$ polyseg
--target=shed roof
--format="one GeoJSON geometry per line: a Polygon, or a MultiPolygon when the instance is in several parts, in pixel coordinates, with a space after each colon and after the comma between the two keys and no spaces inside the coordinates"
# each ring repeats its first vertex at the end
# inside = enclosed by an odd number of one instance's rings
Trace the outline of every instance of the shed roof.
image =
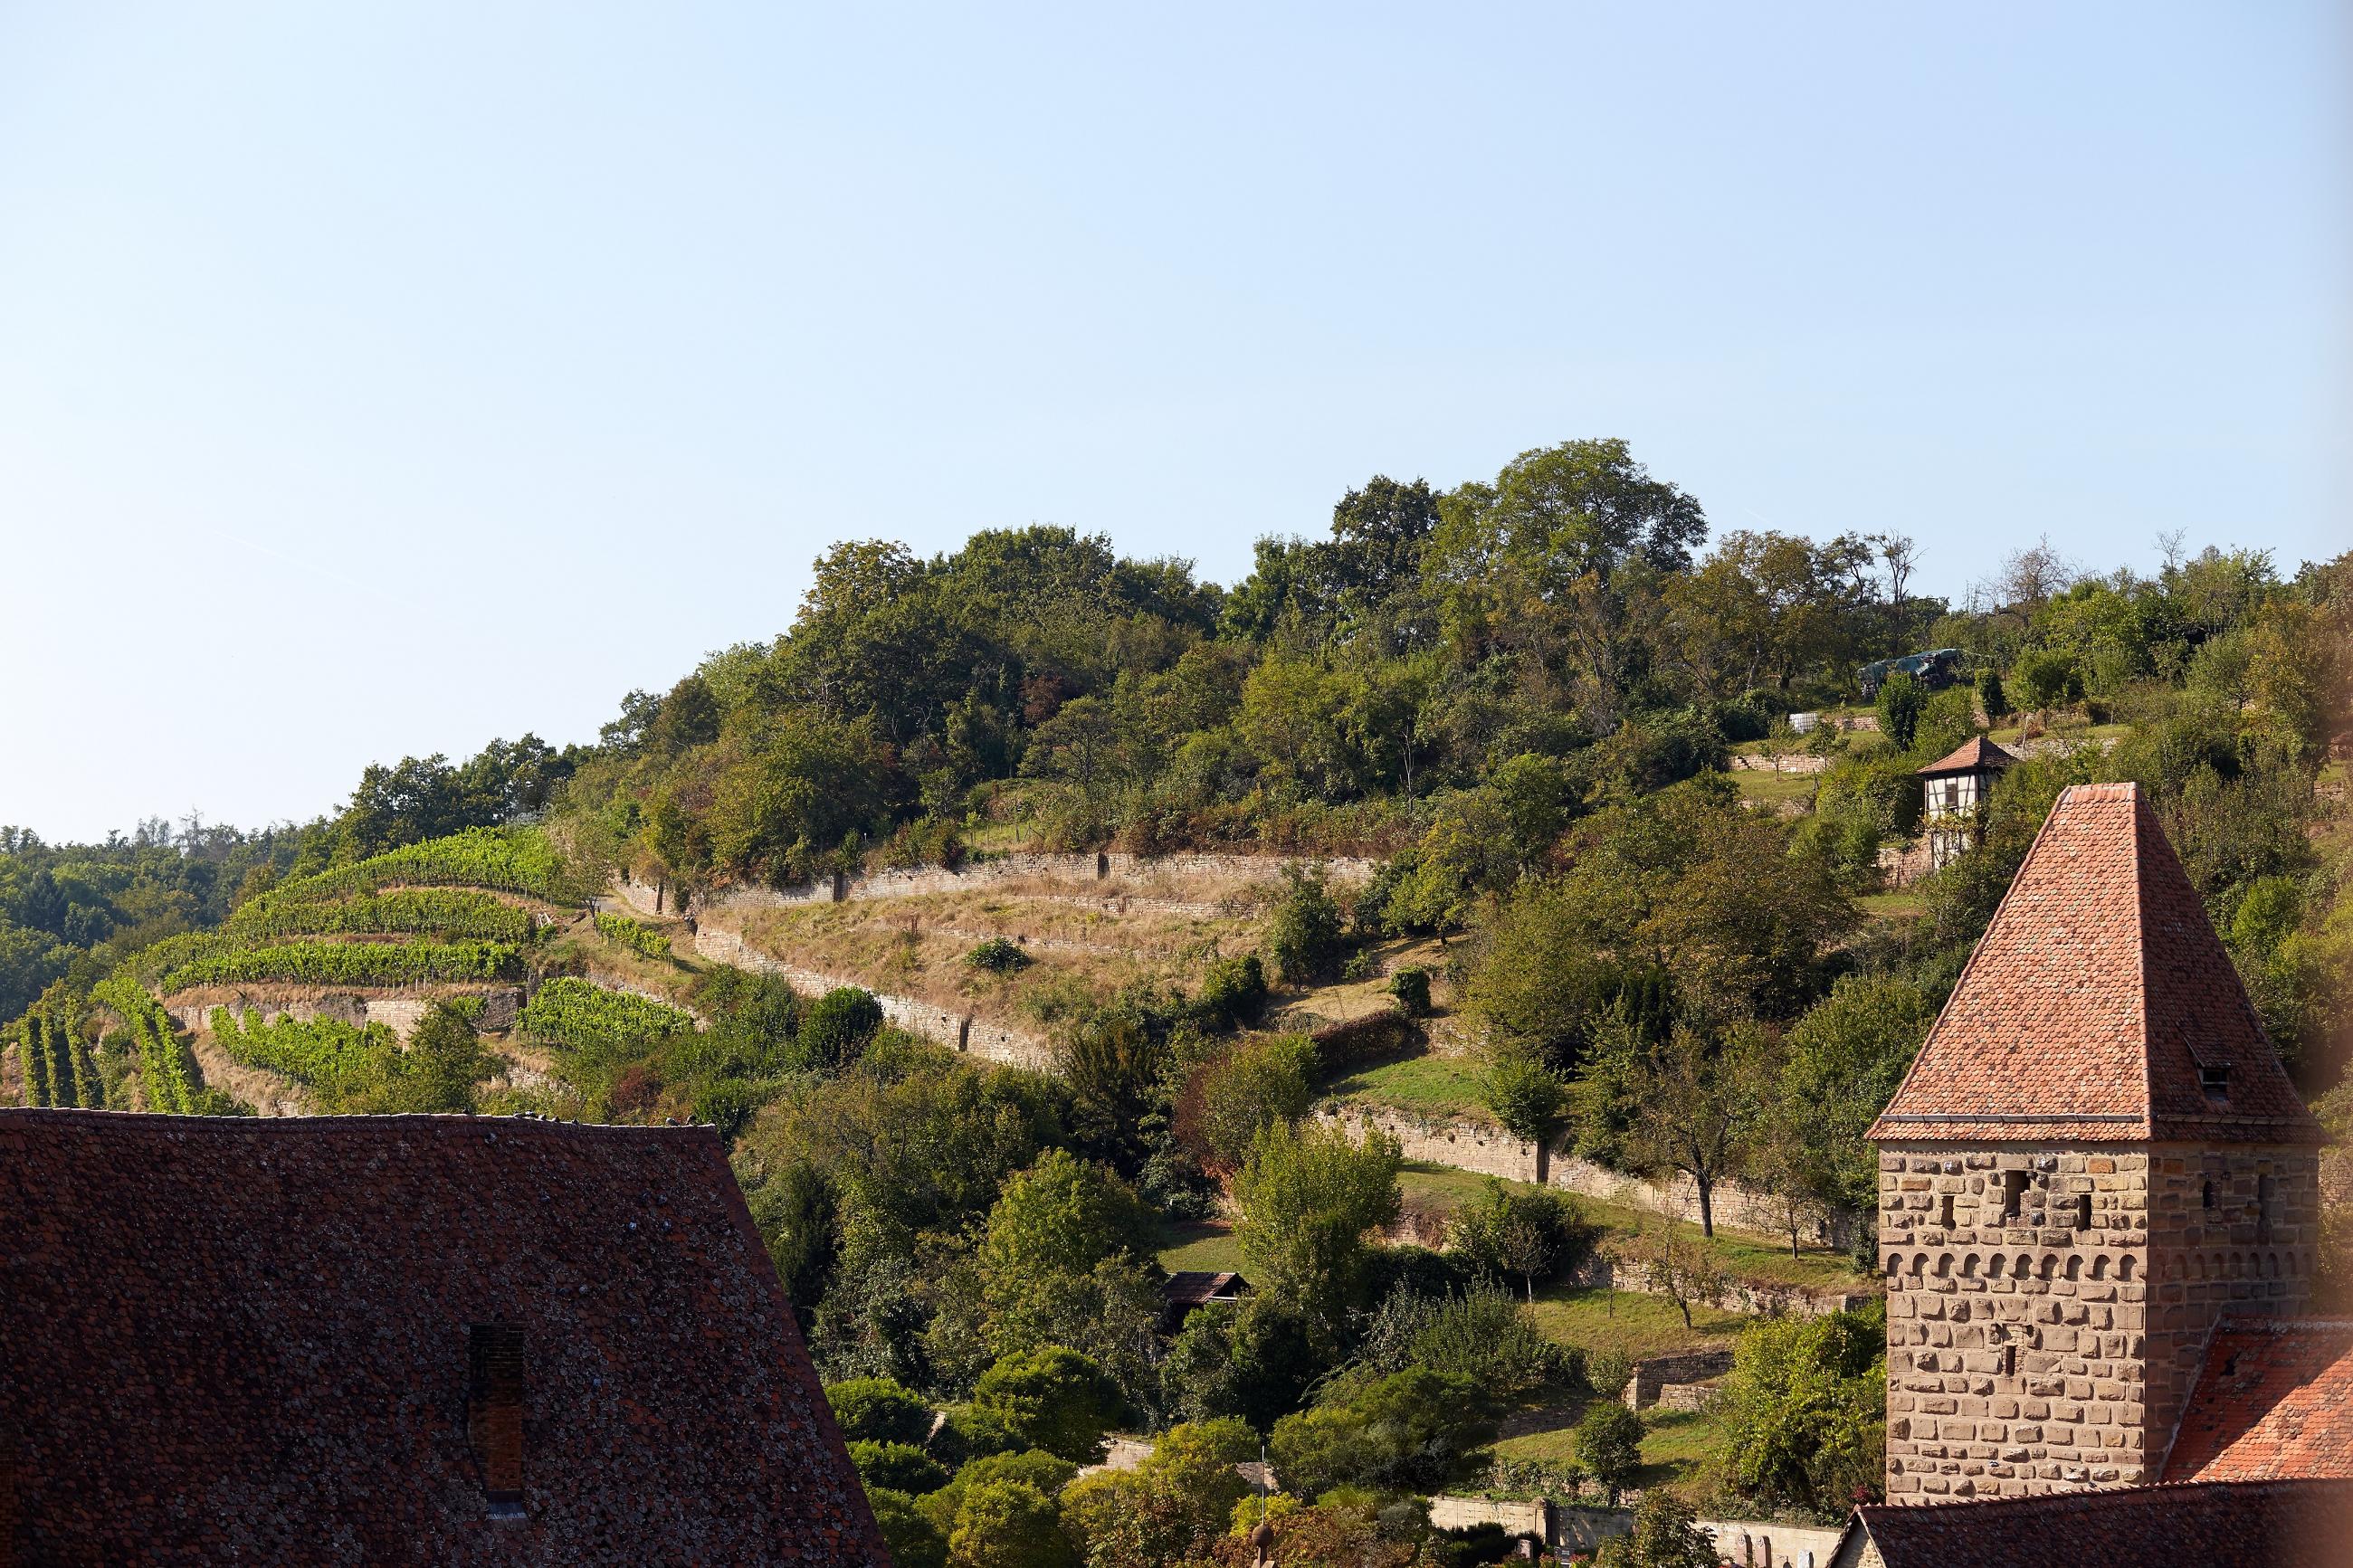
{"type": "Polygon", "coordinates": [[[1855,1548],[1866,1538],[1886,1568],[2091,1568],[2094,1565],[2180,1563],[2207,1568],[2344,1568],[2346,1531],[2353,1527],[2353,1482],[2307,1479],[2154,1486],[1908,1506],[1866,1505],[1856,1509],[1832,1560],[1841,1565],[1864,1560],[1855,1548]]]}
{"type": "Polygon", "coordinates": [[[1904,1082],[1868,1135],[1875,1141],[2315,1142],[2323,1135],[2282,1068],[2203,907],[2137,784],[2079,784],[2062,793],[1904,1082]],[[2201,1074],[2221,1072],[2226,1091],[2209,1095],[2201,1074]]]}
{"type": "Polygon", "coordinates": [[[427,1116],[250,1120],[10,1109],[0,1118],[0,1444],[14,1448],[19,1542],[32,1561],[887,1563],[862,1493],[718,1138],[709,1128],[600,1128],[521,1119],[427,1116]],[[474,1325],[512,1324],[522,1331],[522,1518],[494,1521],[469,1433],[469,1346],[474,1325]]]}
{"type": "Polygon", "coordinates": [[[1933,777],[2004,769],[2014,764],[2018,758],[1979,733],[1940,760],[1916,770],[1919,776],[1933,777]]]}
{"type": "Polygon", "coordinates": [[[2216,1330],[2168,1460],[2166,1477],[2172,1480],[2239,1480],[2292,1477],[2353,1479],[2353,1321],[2311,1319],[2227,1321],[2216,1330]]]}

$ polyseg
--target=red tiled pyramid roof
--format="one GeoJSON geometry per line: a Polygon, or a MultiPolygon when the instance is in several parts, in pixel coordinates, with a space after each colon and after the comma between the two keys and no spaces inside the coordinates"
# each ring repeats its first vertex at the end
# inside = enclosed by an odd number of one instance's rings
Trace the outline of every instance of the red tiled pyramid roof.
{"type": "Polygon", "coordinates": [[[1917,770],[1918,775],[1926,777],[2004,768],[2013,765],[2018,759],[1980,733],[1976,735],[1942,759],[1917,770]]]}
{"type": "Polygon", "coordinates": [[[1868,1135],[1874,1140],[2146,1142],[2154,1141],[2320,1142],[2322,1133],[2286,1077],[2197,895],[2136,784],[2077,785],[2062,794],[1905,1080],[1868,1135]],[[2211,1098],[2201,1088],[2202,1069],[2227,1068],[2227,1094],[2211,1098]]]}
{"type": "Polygon", "coordinates": [[[2227,1321],[2216,1330],[2172,1447],[2165,1476],[2171,1480],[2245,1480],[2293,1477],[2353,1478],[2353,1321],[2309,1320],[2227,1321]]]}
{"type": "Polygon", "coordinates": [[[785,1299],[715,1135],[709,1129],[588,1127],[516,1119],[429,1116],[255,1120],[8,1109],[0,1118],[0,1459],[13,1459],[19,1562],[568,1563],[709,1562],[828,1565],[889,1563],[785,1299]],[[469,1430],[470,1326],[519,1324],[522,1336],[522,1518],[494,1521],[469,1430]]]}
{"type": "Polygon", "coordinates": [[[2140,1487],[1919,1505],[1865,1505],[1857,1509],[1832,1560],[1838,1564],[1862,1561],[1855,1537],[1865,1534],[1886,1568],[2117,1568],[2146,1564],[2193,1564],[2200,1568],[2344,1568],[2353,1521],[2353,1483],[2324,1479],[2140,1487]]]}

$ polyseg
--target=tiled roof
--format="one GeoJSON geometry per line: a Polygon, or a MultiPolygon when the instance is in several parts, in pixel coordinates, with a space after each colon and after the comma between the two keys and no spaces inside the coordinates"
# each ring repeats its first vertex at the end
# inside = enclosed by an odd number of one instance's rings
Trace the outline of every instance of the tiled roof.
{"type": "Polygon", "coordinates": [[[561,1563],[716,1562],[825,1565],[888,1563],[788,1308],[716,1136],[709,1129],[584,1127],[529,1120],[436,1116],[251,1120],[8,1109],[0,1118],[0,1458],[13,1458],[18,1527],[0,1559],[24,1562],[561,1563]],[[513,1431],[474,1403],[512,1397],[512,1331],[520,1330],[520,1518],[491,1519],[485,1460],[513,1431]]]}
{"type": "Polygon", "coordinates": [[[2141,1142],[2320,1142],[2321,1131],[2287,1079],[2198,897],[2135,784],[2078,785],[2063,792],[1901,1088],[1868,1135],[1875,1140],[2141,1142]],[[2214,1070],[2227,1081],[2224,1093],[2209,1096],[2200,1075],[2214,1070]]]}
{"type": "Polygon", "coordinates": [[[1865,1533],[1886,1568],[2125,1568],[2129,1565],[2178,1563],[2203,1568],[2346,1568],[2348,1531],[2353,1531],[2353,1483],[2332,1480],[2274,1481],[2142,1487],[1910,1506],[1868,1505],[1857,1509],[1832,1560],[1841,1565],[1862,1559],[1853,1549],[1865,1533]]]}
{"type": "Polygon", "coordinates": [[[2202,1370],[2172,1446],[2165,1475],[2171,1480],[2244,1480],[2292,1477],[2353,1479],[2353,1321],[2314,1320],[2225,1321],[2212,1335],[2202,1370]]]}
{"type": "Polygon", "coordinates": [[[1248,1289],[1247,1283],[1238,1273],[1183,1270],[1172,1274],[1163,1286],[1164,1300],[1169,1302],[1197,1305],[1214,1300],[1229,1297],[1248,1289]]]}
{"type": "Polygon", "coordinates": [[[2017,758],[1979,733],[1941,759],[1916,771],[1920,776],[1936,776],[2005,768],[2014,764],[2017,758]]]}

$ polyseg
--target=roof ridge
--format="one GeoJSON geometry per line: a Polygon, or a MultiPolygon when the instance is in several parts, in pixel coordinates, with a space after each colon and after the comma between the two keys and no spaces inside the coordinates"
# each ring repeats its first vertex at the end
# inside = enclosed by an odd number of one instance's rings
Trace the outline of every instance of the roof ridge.
{"type": "MultiPolygon", "coordinates": [[[[2145,825],[2155,831],[2154,818],[2136,783],[2126,783],[2122,798],[2130,804],[2133,815],[2131,832],[2133,846],[2130,865],[2134,883],[2133,917],[2135,922],[2132,945],[2135,961],[2142,1104],[2147,1108],[2150,1133],[2157,1132],[2157,1089],[2153,1073],[2152,1003],[2147,906],[2150,889],[2140,838],[2145,825]]],[[[2168,1447],[2178,1437],[2179,1417],[2176,1431],[2168,1447]]]]}
{"type": "Polygon", "coordinates": [[[0,1106],[0,1124],[54,1125],[62,1122],[100,1124],[153,1131],[263,1132],[274,1135],[328,1132],[349,1135],[368,1131],[487,1128],[495,1131],[518,1131],[554,1136],[642,1138],[716,1133],[709,1123],[607,1123],[565,1121],[524,1115],[491,1115],[460,1112],[413,1112],[276,1117],[195,1115],[94,1108],[0,1106]]]}

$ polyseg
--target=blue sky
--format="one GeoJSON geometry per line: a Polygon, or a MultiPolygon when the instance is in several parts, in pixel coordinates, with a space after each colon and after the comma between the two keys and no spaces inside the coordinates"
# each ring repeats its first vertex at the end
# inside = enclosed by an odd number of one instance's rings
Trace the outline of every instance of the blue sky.
{"type": "Polygon", "coordinates": [[[2158,532],[2274,549],[2283,563],[2337,552],[2353,537],[2353,13],[2340,5],[949,8],[556,5],[0,5],[0,821],[89,837],[159,812],[253,823],[332,810],[367,760],[473,749],[494,734],[589,739],[629,687],[666,687],[704,651],[786,626],[818,552],[839,537],[892,536],[931,552],[985,526],[1059,521],[1232,581],[1260,533],[1321,531],[1338,493],[1377,470],[1450,485],[1560,438],[1618,434],[1726,528],[1903,529],[1926,542],[1925,585],[1953,593],[2042,533],[2085,563],[2151,564],[2158,532]]]}

